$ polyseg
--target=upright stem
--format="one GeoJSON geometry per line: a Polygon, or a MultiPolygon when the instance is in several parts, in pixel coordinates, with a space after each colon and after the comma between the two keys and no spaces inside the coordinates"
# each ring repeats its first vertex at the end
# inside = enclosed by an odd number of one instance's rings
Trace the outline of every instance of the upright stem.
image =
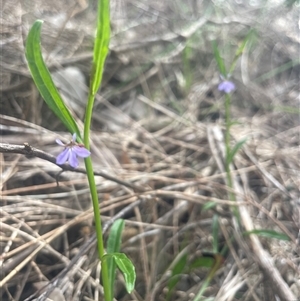
{"type": "MultiPolygon", "coordinates": [[[[109,47],[108,48],[110,37],[110,16],[109,12],[110,2],[109,0],[98,0],[97,17],[97,28],[94,47],[94,52],[90,83],[90,87],[89,92],[85,115],[84,130],[84,143],[86,148],[90,150],[90,132],[93,108],[95,97],[95,95],[101,84],[103,74],[104,64],[108,53],[109,47]]],[[[103,234],[100,216],[100,209],[91,158],[89,157],[85,159],[85,164],[90,188],[94,211],[95,224],[96,230],[99,259],[101,260],[101,272],[105,301],[112,301],[113,293],[111,288],[108,270],[108,261],[103,259],[105,252],[103,240],[103,234]]]]}
{"type": "MultiPolygon", "coordinates": [[[[107,261],[102,259],[105,254],[104,244],[103,239],[103,234],[101,221],[100,214],[100,209],[97,190],[94,175],[91,157],[85,158],[85,163],[88,179],[94,211],[95,226],[96,230],[97,242],[98,255],[101,262],[101,270],[104,292],[104,296],[106,301],[112,301],[112,293],[110,287],[109,279],[108,274],[108,268],[107,261]]],[[[90,93],[88,97],[88,101],[86,109],[85,121],[84,126],[84,144],[87,149],[90,149],[90,129],[94,99],[95,96],[90,93]]]]}
{"type": "MultiPolygon", "coordinates": [[[[225,140],[226,153],[225,160],[225,167],[228,187],[232,190],[233,187],[231,174],[229,157],[231,149],[230,144],[230,129],[231,125],[230,106],[231,106],[230,99],[231,101],[230,96],[229,94],[225,94],[225,123],[226,123],[225,140]]],[[[230,190],[229,194],[230,200],[234,201],[235,200],[235,196],[230,190]]]]}

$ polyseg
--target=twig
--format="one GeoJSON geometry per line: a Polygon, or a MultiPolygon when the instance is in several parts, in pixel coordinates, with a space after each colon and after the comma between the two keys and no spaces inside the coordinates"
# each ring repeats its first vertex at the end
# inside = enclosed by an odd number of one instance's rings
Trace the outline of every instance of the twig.
{"type": "MultiPolygon", "coordinates": [[[[64,164],[60,165],[56,163],[56,157],[43,151],[33,147],[27,143],[20,145],[0,143],[0,153],[13,153],[22,154],[26,156],[33,157],[37,157],[44,160],[48,161],[60,167],[64,171],[68,171],[86,174],[86,170],[83,168],[75,168],[75,169],[68,164],[64,164]]],[[[132,189],[137,192],[143,192],[147,190],[142,187],[136,185],[119,179],[112,176],[102,171],[94,171],[94,175],[102,177],[106,179],[117,183],[124,186],[132,189]]]]}

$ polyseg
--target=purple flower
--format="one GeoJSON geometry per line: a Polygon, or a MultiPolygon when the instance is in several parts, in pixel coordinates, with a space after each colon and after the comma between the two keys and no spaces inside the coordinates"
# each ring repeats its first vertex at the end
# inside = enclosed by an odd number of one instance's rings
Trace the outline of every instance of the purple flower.
{"type": "Polygon", "coordinates": [[[223,80],[218,86],[218,90],[227,94],[233,91],[234,89],[235,91],[235,84],[232,82],[227,80],[223,80]]]}
{"type": "Polygon", "coordinates": [[[91,154],[89,150],[88,150],[81,144],[76,143],[76,133],[74,133],[72,137],[72,139],[69,143],[65,144],[59,139],[56,139],[56,141],[59,145],[64,146],[64,150],[57,156],[56,161],[57,164],[61,165],[68,161],[70,165],[74,168],[78,167],[79,163],[77,157],[77,156],[80,157],[85,158],[89,156],[91,154]]]}

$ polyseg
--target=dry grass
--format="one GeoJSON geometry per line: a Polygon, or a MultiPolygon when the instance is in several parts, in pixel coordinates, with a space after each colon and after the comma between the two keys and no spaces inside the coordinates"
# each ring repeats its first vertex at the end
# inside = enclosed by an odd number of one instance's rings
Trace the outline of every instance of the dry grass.
{"type": "MultiPolygon", "coordinates": [[[[189,269],[193,261],[205,252],[213,252],[212,227],[214,216],[219,222],[219,252],[226,245],[225,262],[205,292],[206,300],[282,300],[295,301],[300,294],[299,239],[300,215],[299,186],[299,37],[289,25],[296,22],[296,8],[290,9],[272,2],[265,6],[234,5],[232,0],[214,7],[210,1],[147,1],[125,1],[113,4],[111,55],[107,62],[102,93],[97,99],[94,117],[91,149],[106,235],[112,222],[120,217],[125,218],[126,226],[123,236],[122,251],[130,257],[136,267],[137,277],[136,290],[130,295],[125,293],[122,277],[118,276],[115,296],[118,301],[135,300],[155,301],[167,300],[168,286],[174,266],[186,255],[186,267],[169,301],[193,300],[208,273],[208,269],[189,269]],[[247,142],[235,158],[232,170],[237,203],[229,202],[224,170],[224,120],[223,97],[217,90],[218,76],[210,44],[216,38],[229,63],[238,45],[252,26],[257,30],[257,41],[248,52],[244,53],[233,76],[237,89],[233,96],[232,115],[239,122],[232,127],[232,142],[247,137],[247,142]],[[242,232],[254,229],[270,229],[287,234],[289,241],[244,236],[242,232]],[[233,207],[238,209],[241,221],[238,226],[233,207]],[[292,61],[291,67],[285,69],[280,67],[292,61]],[[213,202],[216,206],[206,209],[208,202],[213,202]]],[[[27,144],[44,152],[46,156],[26,156],[1,149],[1,300],[42,300],[41,291],[52,291],[51,300],[102,300],[90,197],[86,178],[82,170],[64,171],[51,162],[51,156],[60,153],[54,138],[69,139],[69,135],[42,102],[30,78],[23,56],[23,39],[35,18],[46,19],[43,29],[43,45],[49,66],[53,72],[70,66],[78,68],[87,79],[90,67],[94,14],[95,10],[85,1],[58,1],[55,6],[36,1],[3,1],[3,50],[1,54],[1,143],[20,145],[27,144]]],[[[86,85],[72,70],[68,88],[59,78],[58,84],[78,118],[82,118],[86,85]]]]}

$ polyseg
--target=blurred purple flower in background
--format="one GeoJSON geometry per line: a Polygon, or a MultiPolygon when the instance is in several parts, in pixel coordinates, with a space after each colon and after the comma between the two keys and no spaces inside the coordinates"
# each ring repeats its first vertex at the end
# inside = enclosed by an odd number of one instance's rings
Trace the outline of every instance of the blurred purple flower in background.
{"type": "Polygon", "coordinates": [[[218,90],[227,94],[233,91],[234,89],[235,91],[235,84],[232,82],[227,80],[223,80],[218,86],[218,90]]]}
{"type": "Polygon", "coordinates": [[[57,156],[56,161],[57,164],[61,165],[68,161],[70,165],[74,168],[78,167],[79,163],[77,157],[85,158],[89,156],[91,154],[89,150],[86,149],[83,145],[76,143],[76,133],[74,133],[72,137],[72,139],[69,143],[65,144],[59,139],[56,139],[56,142],[60,145],[65,147],[65,149],[57,156]]]}

